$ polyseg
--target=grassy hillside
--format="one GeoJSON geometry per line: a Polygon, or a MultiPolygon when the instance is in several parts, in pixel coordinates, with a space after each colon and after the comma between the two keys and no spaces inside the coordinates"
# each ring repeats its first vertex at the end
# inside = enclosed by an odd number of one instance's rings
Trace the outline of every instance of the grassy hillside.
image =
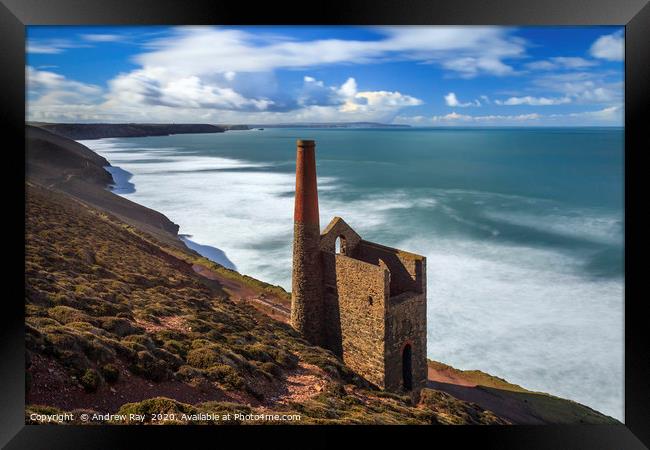
{"type": "MultiPolygon", "coordinates": [[[[603,421],[604,416],[575,403],[530,392],[481,372],[463,372],[432,361],[430,368],[446,373],[446,379],[464,379],[465,385],[434,383],[424,390],[417,405],[411,399],[375,389],[327,350],[310,345],[285,323],[290,297],[283,289],[219,266],[189,249],[176,237],[177,227],[163,215],[106,191],[111,176],[102,169],[109,163],[82,145],[40,129],[28,127],[25,242],[27,422],[31,413],[167,414],[163,420],[173,423],[240,423],[233,413],[254,414],[262,418],[242,423],[277,423],[267,415],[300,414],[300,423],[437,424],[573,423],[603,421]],[[230,414],[234,417],[224,422],[214,417],[230,414]]],[[[94,422],[123,423],[123,419],[103,416],[94,422]]]]}
{"type": "Polygon", "coordinates": [[[457,398],[465,401],[474,402],[492,411],[499,416],[513,423],[522,424],[616,424],[618,421],[586,406],[570,400],[560,398],[546,393],[531,391],[502,379],[478,370],[460,370],[439,362],[428,361],[430,375],[433,371],[437,376],[431,377],[428,383],[429,387],[447,392],[457,398]],[[440,377],[446,380],[441,382],[440,377]]]}

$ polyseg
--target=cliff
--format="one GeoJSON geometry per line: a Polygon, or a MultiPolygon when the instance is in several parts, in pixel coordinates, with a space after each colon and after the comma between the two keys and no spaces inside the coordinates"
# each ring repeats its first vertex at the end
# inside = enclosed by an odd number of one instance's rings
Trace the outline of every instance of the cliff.
{"type": "Polygon", "coordinates": [[[103,123],[33,123],[32,125],[71,139],[80,140],[106,138],[129,137],[162,136],[176,134],[201,133],[220,133],[230,129],[241,129],[240,126],[224,126],[205,124],[139,124],[127,123],[123,124],[103,123]]]}
{"type": "MultiPolygon", "coordinates": [[[[516,390],[506,403],[490,402],[500,413],[475,400],[466,400],[443,383],[424,389],[420,403],[413,404],[409,398],[380,391],[358,376],[330,352],[307,343],[285,322],[289,297],[281,288],[247,277],[209,261],[185,247],[176,235],[177,227],[163,215],[122,198],[105,189],[112,179],[102,168],[109,163],[82,145],[37,128],[27,127],[27,152],[25,256],[26,301],[27,422],[32,412],[55,412],[140,414],[167,413],[167,423],[225,423],[214,419],[215,415],[238,412],[244,414],[300,414],[300,423],[433,424],[487,424],[530,423],[534,413],[512,414],[528,400],[516,398],[516,390]]],[[[594,412],[572,420],[591,422],[613,420],[594,412]]],[[[98,422],[125,423],[122,419],[104,417],[98,422]]],[[[245,423],[279,423],[268,418],[245,423]]],[[[553,420],[558,417],[535,415],[536,420],[553,420]]],[[[560,399],[554,408],[563,409],[566,401],[560,399]]]]}
{"type": "Polygon", "coordinates": [[[105,188],[113,182],[112,176],[103,168],[110,165],[108,161],[81,144],[38,127],[26,126],[26,181],[51,189],[64,192],[87,205],[112,214],[129,224],[142,230],[171,245],[184,246],[177,238],[178,226],[162,214],[116,195],[105,188]]]}

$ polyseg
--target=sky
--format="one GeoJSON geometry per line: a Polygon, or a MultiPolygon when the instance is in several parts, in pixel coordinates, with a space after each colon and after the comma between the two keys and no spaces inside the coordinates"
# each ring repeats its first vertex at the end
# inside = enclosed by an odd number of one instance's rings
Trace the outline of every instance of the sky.
{"type": "Polygon", "coordinates": [[[421,126],[623,126],[624,100],[624,28],[612,26],[566,27],[409,26],[361,27],[339,26],[214,26],[180,27],[158,26],[130,27],[28,26],[26,46],[27,120],[54,122],[112,122],[254,124],[364,121],[421,126]]]}

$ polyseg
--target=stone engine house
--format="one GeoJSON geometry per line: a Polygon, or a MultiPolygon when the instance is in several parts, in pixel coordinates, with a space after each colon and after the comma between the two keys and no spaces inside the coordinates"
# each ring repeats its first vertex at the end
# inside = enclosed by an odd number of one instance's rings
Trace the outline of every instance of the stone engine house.
{"type": "Polygon", "coordinates": [[[427,377],[426,350],[426,257],[363,240],[342,218],[335,217],[324,230],[320,232],[314,141],[298,140],[297,145],[293,256],[291,323],[309,342],[331,350],[356,372],[378,387],[395,392],[418,393],[425,385],[427,377]]]}

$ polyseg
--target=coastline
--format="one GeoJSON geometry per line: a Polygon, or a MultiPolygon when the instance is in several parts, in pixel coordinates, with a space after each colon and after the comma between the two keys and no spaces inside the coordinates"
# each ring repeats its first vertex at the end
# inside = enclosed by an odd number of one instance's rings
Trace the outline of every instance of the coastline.
{"type": "MultiPolygon", "coordinates": [[[[193,235],[186,232],[181,233],[180,226],[177,238],[189,249],[194,251],[211,261],[224,267],[231,270],[238,271],[234,262],[230,260],[224,251],[216,247],[200,243],[190,239],[193,235]]],[[[133,175],[119,166],[111,165],[109,160],[109,165],[103,167],[110,174],[114,182],[105,188],[117,195],[130,194],[136,192],[136,185],[130,181],[133,175]]]]}

